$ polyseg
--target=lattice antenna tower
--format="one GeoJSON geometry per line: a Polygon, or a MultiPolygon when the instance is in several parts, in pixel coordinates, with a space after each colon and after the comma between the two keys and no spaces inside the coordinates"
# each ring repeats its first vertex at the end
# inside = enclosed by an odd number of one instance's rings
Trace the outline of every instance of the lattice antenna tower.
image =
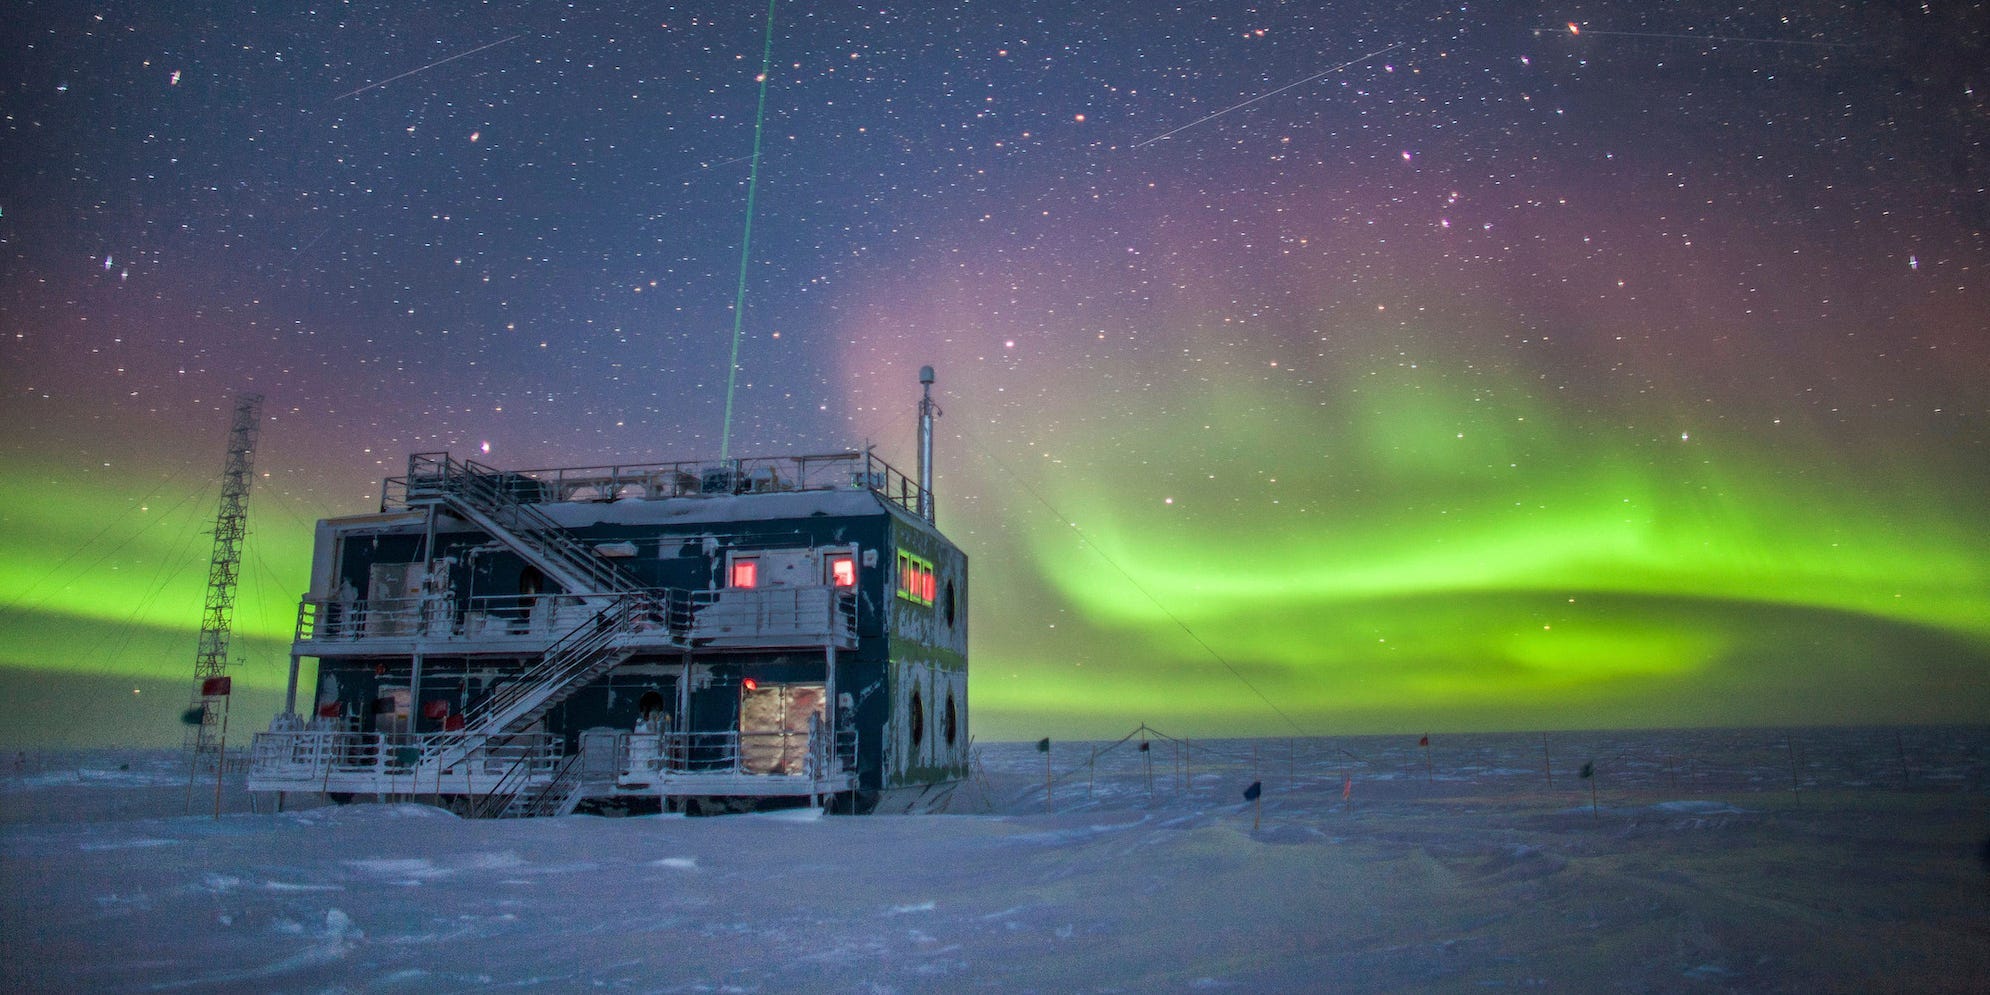
{"type": "Polygon", "coordinates": [[[225,676],[242,547],[247,531],[247,504],[251,488],[254,450],[260,425],[259,411],[264,397],[258,394],[242,394],[237,398],[228,439],[199,642],[195,658],[187,744],[197,765],[209,756],[218,765],[220,749],[221,695],[207,695],[208,679],[225,676]],[[199,713],[198,723],[191,720],[196,709],[199,713]]]}

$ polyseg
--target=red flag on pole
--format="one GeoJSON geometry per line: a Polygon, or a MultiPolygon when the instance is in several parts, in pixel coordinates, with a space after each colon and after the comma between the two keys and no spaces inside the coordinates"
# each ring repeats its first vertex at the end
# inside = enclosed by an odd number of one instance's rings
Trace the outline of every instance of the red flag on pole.
{"type": "Polygon", "coordinates": [[[1427,733],[1421,737],[1418,745],[1421,747],[1429,747],[1429,737],[1427,733]]]}
{"type": "Polygon", "coordinates": [[[201,692],[202,697],[225,697],[231,694],[232,679],[228,676],[214,676],[202,679],[201,692]]]}

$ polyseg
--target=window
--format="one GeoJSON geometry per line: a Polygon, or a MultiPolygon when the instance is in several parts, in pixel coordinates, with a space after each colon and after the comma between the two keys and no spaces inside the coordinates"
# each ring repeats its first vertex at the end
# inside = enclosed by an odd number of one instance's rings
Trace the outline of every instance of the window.
{"type": "Polygon", "coordinates": [[[924,721],[924,713],[923,700],[920,690],[916,687],[912,690],[909,706],[909,733],[912,747],[916,750],[923,745],[924,721]]]}
{"type": "Polygon", "coordinates": [[[856,562],[850,554],[835,554],[828,560],[831,586],[841,588],[855,587],[857,583],[856,562]]]}
{"type": "Polygon", "coordinates": [[[750,589],[758,586],[759,575],[757,558],[742,557],[734,559],[731,566],[729,587],[750,589]]]}
{"type": "Polygon", "coordinates": [[[921,605],[930,606],[934,603],[936,591],[936,576],[931,562],[901,549],[897,555],[897,597],[921,605]]]}

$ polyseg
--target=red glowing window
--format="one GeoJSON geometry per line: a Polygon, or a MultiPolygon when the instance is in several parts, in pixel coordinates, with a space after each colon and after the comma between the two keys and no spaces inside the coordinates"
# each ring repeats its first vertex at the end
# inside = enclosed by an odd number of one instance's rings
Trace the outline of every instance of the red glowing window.
{"type": "Polygon", "coordinates": [[[838,555],[829,560],[831,584],[836,587],[855,587],[857,582],[855,559],[848,555],[838,555]]]}
{"type": "Polygon", "coordinates": [[[936,575],[933,563],[903,550],[898,550],[897,596],[916,604],[932,606],[936,591],[936,575]]]}
{"type": "Polygon", "coordinates": [[[758,578],[758,563],[756,559],[745,558],[734,560],[731,566],[730,586],[734,588],[756,588],[758,578]]]}

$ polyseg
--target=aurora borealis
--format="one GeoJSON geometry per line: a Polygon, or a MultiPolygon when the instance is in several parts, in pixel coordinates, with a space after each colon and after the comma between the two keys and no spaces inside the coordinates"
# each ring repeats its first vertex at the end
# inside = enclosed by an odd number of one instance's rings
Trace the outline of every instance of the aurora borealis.
{"type": "MultiPolygon", "coordinates": [[[[1990,720],[1990,342],[1983,10],[1608,4],[1510,13],[1445,5],[960,3],[900,8],[778,3],[731,449],[746,456],[865,445],[909,470],[916,367],[939,369],[939,519],[973,559],[974,732],[983,739],[1116,734],[1140,721],[1196,735],[1990,720]]],[[[766,8],[749,2],[635,7],[501,3],[269,12],[225,1],[192,18],[140,7],[24,3],[0,64],[0,381],[8,472],[0,515],[0,664],[8,742],[174,742],[191,665],[228,409],[237,388],[268,395],[237,626],[252,729],[275,698],[316,517],[366,511],[409,452],[446,449],[512,468],[716,457],[766,8]]]]}

